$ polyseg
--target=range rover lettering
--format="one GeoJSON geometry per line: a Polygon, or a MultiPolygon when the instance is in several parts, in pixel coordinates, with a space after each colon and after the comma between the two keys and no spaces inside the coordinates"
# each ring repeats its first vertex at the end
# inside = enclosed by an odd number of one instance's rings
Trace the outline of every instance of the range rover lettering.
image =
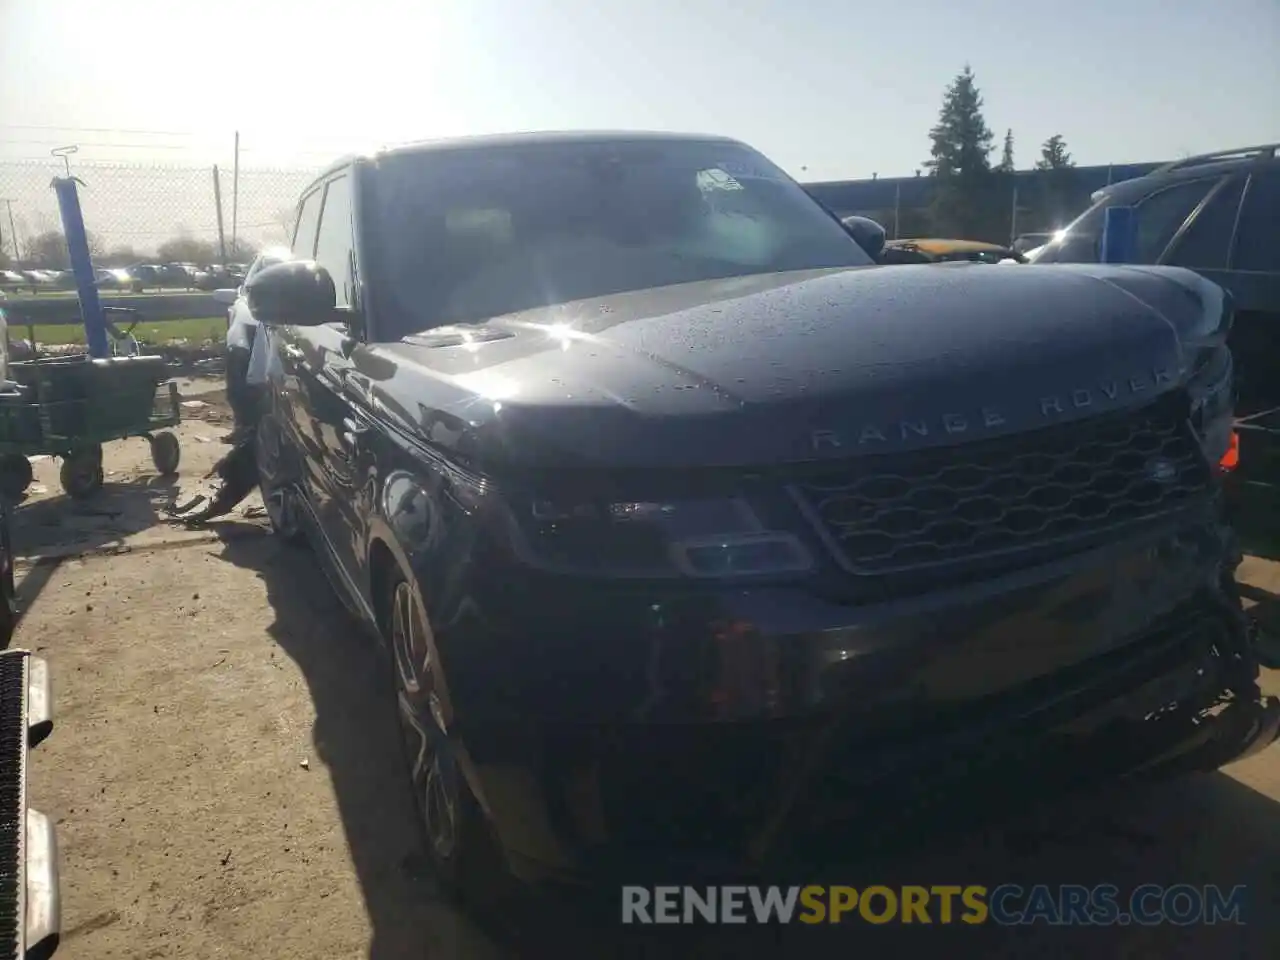
{"type": "Polygon", "coordinates": [[[259,478],[277,533],[313,544],[336,589],[390,651],[387,685],[398,706],[407,768],[430,853],[445,880],[465,887],[497,864],[525,878],[635,876],[645,866],[760,867],[860,839],[942,798],[995,793],[1017,782],[1217,767],[1273,741],[1280,711],[1261,691],[1232,574],[1240,558],[1219,510],[1219,464],[1231,437],[1231,302],[1216,285],[1183,268],[1080,265],[993,270],[979,264],[878,266],[840,222],[756,150],[726,138],[632,134],[547,134],[461,140],[399,148],[334,164],[301,198],[291,260],[256,274],[246,292],[274,366],[256,443],[259,478]]]}

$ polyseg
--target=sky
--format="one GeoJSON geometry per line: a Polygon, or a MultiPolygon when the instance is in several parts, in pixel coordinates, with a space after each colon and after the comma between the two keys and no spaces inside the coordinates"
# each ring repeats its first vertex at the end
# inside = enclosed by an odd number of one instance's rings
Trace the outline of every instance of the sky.
{"type": "Polygon", "coordinates": [[[1031,165],[1043,140],[1061,133],[1078,164],[1155,160],[1280,139],[1280,0],[1076,0],[1072,2],[787,0],[199,0],[0,0],[0,159],[47,157],[51,147],[78,142],[78,158],[231,163],[234,131],[241,132],[242,166],[316,166],[337,155],[390,142],[499,131],[553,129],[644,129],[728,134],[752,143],[802,181],[911,174],[926,157],[944,86],[969,62],[975,72],[996,141],[1011,127],[1019,167],[1031,165]]]}

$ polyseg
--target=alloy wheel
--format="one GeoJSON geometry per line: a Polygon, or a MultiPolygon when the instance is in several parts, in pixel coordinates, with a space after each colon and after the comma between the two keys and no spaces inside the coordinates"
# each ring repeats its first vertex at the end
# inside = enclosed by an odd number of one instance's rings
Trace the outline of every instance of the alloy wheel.
{"type": "Polygon", "coordinates": [[[430,656],[420,619],[415,613],[411,591],[407,583],[402,582],[397,585],[392,598],[390,636],[396,676],[398,711],[406,760],[409,766],[414,795],[427,840],[437,861],[448,862],[457,851],[460,796],[460,772],[432,713],[429,674],[430,656]]]}

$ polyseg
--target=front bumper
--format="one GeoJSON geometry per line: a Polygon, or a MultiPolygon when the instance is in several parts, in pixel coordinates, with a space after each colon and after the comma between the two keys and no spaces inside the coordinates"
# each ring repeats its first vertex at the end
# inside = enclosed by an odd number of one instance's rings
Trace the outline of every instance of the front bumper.
{"type": "Polygon", "coordinates": [[[718,869],[731,875],[868,847],[924,816],[990,811],[994,802],[1022,803],[1030,786],[1042,790],[1182,765],[1212,767],[1275,740],[1280,708],[1259,696],[1238,602],[1222,588],[1229,579],[1232,550],[1208,511],[1105,549],[952,591],[867,607],[846,607],[797,588],[682,593],[598,588],[573,595],[511,569],[470,587],[465,615],[432,622],[448,680],[446,717],[473,787],[515,869],[525,877],[594,876],[681,876],[718,869]]]}

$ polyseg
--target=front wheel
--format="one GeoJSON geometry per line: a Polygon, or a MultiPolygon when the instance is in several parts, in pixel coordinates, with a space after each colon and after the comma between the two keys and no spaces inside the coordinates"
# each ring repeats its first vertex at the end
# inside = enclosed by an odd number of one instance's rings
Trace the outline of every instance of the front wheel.
{"type": "Polygon", "coordinates": [[[63,490],[73,499],[84,499],[94,494],[102,487],[104,480],[102,460],[102,449],[99,444],[80,448],[68,454],[63,460],[60,470],[60,480],[63,490]]]}
{"type": "Polygon", "coordinates": [[[434,667],[425,619],[406,580],[399,576],[390,587],[386,628],[393,666],[393,676],[402,746],[424,846],[442,886],[450,894],[478,905],[493,901],[499,884],[506,878],[505,864],[496,840],[464,776],[454,745],[444,730],[434,682],[434,667]]]}
{"type": "Polygon", "coordinates": [[[0,494],[9,499],[16,501],[24,495],[33,478],[33,468],[28,458],[20,454],[5,454],[0,456],[0,494]]]}
{"type": "Polygon", "coordinates": [[[169,477],[177,474],[180,461],[181,450],[179,440],[175,434],[166,431],[153,434],[149,439],[151,456],[154,466],[159,474],[164,477],[169,477]]]}

